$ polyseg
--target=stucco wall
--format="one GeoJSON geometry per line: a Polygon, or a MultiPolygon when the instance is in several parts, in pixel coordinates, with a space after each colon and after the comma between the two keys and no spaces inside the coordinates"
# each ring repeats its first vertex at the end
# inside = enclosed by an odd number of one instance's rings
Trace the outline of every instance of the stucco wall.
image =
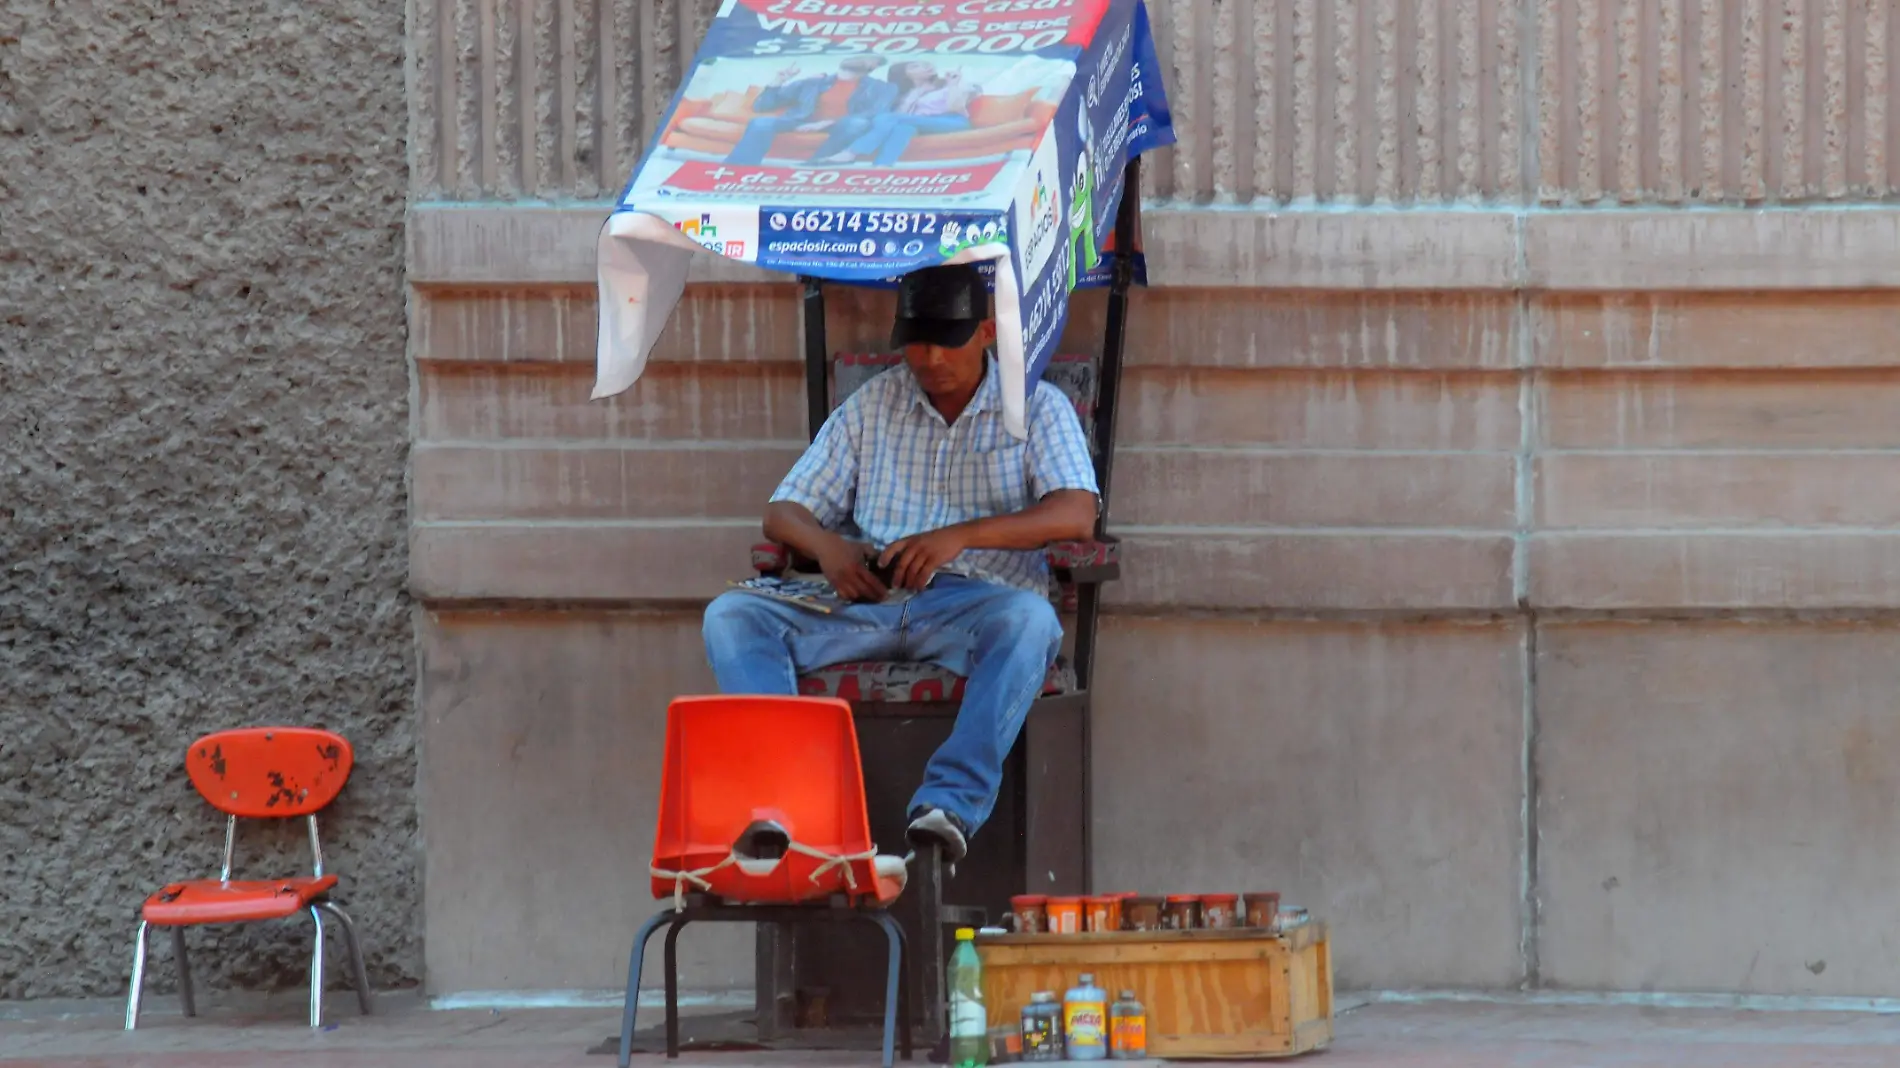
{"type": "MultiPolygon", "coordinates": [[[[406,181],[402,5],[355,0],[317,6],[230,0],[80,4],[27,0],[0,11],[0,802],[1,998],[123,994],[137,902],[164,880],[215,873],[222,826],[183,778],[185,744],[206,729],[273,721],[332,726],[355,742],[359,766],[326,828],[327,860],[342,876],[380,985],[415,980],[421,965],[410,620],[403,579],[407,417],[401,241],[406,181]]],[[[192,936],[200,988],[294,986],[306,972],[307,923],[206,931],[192,936]]],[[[239,834],[239,870],[276,875],[308,855],[297,835],[239,834]]],[[[173,984],[164,941],[154,951],[154,989],[173,984]]]]}

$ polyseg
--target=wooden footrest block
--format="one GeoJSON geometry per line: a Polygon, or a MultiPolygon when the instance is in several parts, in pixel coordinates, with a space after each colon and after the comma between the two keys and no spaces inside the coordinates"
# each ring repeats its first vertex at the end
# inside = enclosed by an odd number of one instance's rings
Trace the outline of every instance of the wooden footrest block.
{"type": "Polygon", "coordinates": [[[1059,999],[1086,972],[1113,1000],[1121,989],[1133,990],[1147,1010],[1147,1054],[1161,1058],[1261,1058],[1289,1056],[1326,1047],[1332,1039],[1333,979],[1326,926],[1316,921],[1280,935],[1252,929],[991,936],[977,939],[991,1026],[1019,1022],[1020,1011],[1036,991],[1054,991],[1059,999]]]}

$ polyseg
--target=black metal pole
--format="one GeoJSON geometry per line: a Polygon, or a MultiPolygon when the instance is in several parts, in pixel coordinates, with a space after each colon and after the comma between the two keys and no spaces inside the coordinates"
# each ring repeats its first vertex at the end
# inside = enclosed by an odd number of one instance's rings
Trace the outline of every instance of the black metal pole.
{"type": "Polygon", "coordinates": [[[1109,508],[1120,383],[1122,373],[1130,290],[1134,280],[1134,263],[1140,195],[1140,161],[1139,157],[1128,160],[1125,170],[1123,192],[1119,203],[1115,228],[1116,253],[1114,258],[1098,390],[1095,426],[1095,459],[1101,502],[1096,531],[1098,537],[1104,535],[1109,508]]]}
{"type": "MultiPolygon", "coordinates": [[[[1106,535],[1117,413],[1128,313],[1128,292],[1133,283],[1136,230],[1138,225],[1140,160],[1136,157],[1127,163],[1115,230],[1116,252],[1114,257],[1103,350],[1097,386],[1097,408],[1094,429],[1095,463],[1101,502],[1096,527],[1097,539],[1106,535]]],[[[1086,691],[1092,684],[1100,592],[1094,584],[1084,584],[1078,591],[1078,625],[1075,644],[1075,663],[1079,686],[1086,691]]]]}
{"type": "Polygon", "coordinates": [[[808,438],[814,440],[829,415],[829,361],[823,283],[819,278],[803,277],[804,288],[802,305],[805,347],[805,367],[808,421],[808,438]]]}
{"type": "MultiPolygon", "coordinates": [[[[1094,429],[1095,461],[1100,500],[1095,536],[1105,538],[1110,498],[1120,381],[1123,365],[1130,288],[1133,284],[1140,192],[1140,161],[1137,156],[1126,164],[1122,194],[1117,211],[1111,285],[1097,391],[1097,407],[1094,429]]],[[[1091,694],[1100,612],[1100,588],[1089,582],[1078,589],[1077,633],[1075,643],[1075,661],[1079,688],[1091,694]]],[[[1092,888],[1093,812],[1091,699],[1083,708],[1077,741],[1081,777],[1083,810],[1081,867],[1085,890],[1092,888]]]]}

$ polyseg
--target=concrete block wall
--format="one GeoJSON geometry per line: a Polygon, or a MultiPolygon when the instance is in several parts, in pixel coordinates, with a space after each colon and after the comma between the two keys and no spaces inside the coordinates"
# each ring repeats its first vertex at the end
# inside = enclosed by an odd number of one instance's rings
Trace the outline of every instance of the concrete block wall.
{"type": "MultiPolygon", "coordinates": [[[[1112,523],[1128,545],[1128,576],[1110,595],[1096,734],[1098,885],[1276,888],[1335,922],[1342,987],[1698,990],[1821,995],[1893,995],[1900,979],[1880,938],[1895,792],[1889,646],[1900,571],[1882,492],[1896,449],[1900,258],[1888,68],[1893,4],[1790,4],[1773,19],[1713,2],[1311,3],[1157,3],[1184,145],[1150,167],[1148,243],[1156,287],[1135,301],[1112,523]],[[1829,902],[1785,922],[1788,902],[1829,902]]],[[[760,502],[804,435],[795,292],[763,274],[708,260],[643,383],[617,399],[590,403],[592,236],[707,14],[706,5],[462,2],[414,12],[416,198],[408,229],[415,430],[411,552],[421,670],[428,980],[435,990],[611,987],[640,913],[665,700],[710,684],[697,642],[697,605],[742,571],[760,502]]],[[[745,986],[751,974],[744,938],[687,941],[689,986],[745,986]]],[[[839,347],[876,344],[878,307],[839,298],[830,324],[839,347]]],[[[1100,302],[1082,297],[1066,347],[1091,345],[1100,302]]]]}
{"type": "MultiPolygon", "coordinates": [[[[1885,0],[1149,0],[1180,139],[1144,178],[1145,196],[1189,203],[1441,204],[1490,202],[1699,205],[1854,201],[1890,197],[1900,190],[1900,109],[1892,66],[1900,45],[1900,12],[1885,0]]],[[[422,197],[465,200],[610,196],[622,188],[721,0],[411,0],[412,181],[422,197]]]]}

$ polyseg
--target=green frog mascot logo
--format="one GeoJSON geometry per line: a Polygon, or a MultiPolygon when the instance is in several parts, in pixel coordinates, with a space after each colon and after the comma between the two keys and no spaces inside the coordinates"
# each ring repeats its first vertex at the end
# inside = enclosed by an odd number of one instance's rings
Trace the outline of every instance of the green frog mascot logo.
{"type": "Polygon", "coordinates": [[[1073,290],[1078,282],[1078,268],[1084,272],[1092,270],[1098,265],[1099,254],[1094,237],[1094,212],[1093,208],[1094,172],[1091,156],[1092,135],[1086,99],[1078,99],[1078,127],[1080,146],[1071,190],[1068,221],[1070,228],[1071,254],[1068,258],[1068,289],[1073,290]]]}

